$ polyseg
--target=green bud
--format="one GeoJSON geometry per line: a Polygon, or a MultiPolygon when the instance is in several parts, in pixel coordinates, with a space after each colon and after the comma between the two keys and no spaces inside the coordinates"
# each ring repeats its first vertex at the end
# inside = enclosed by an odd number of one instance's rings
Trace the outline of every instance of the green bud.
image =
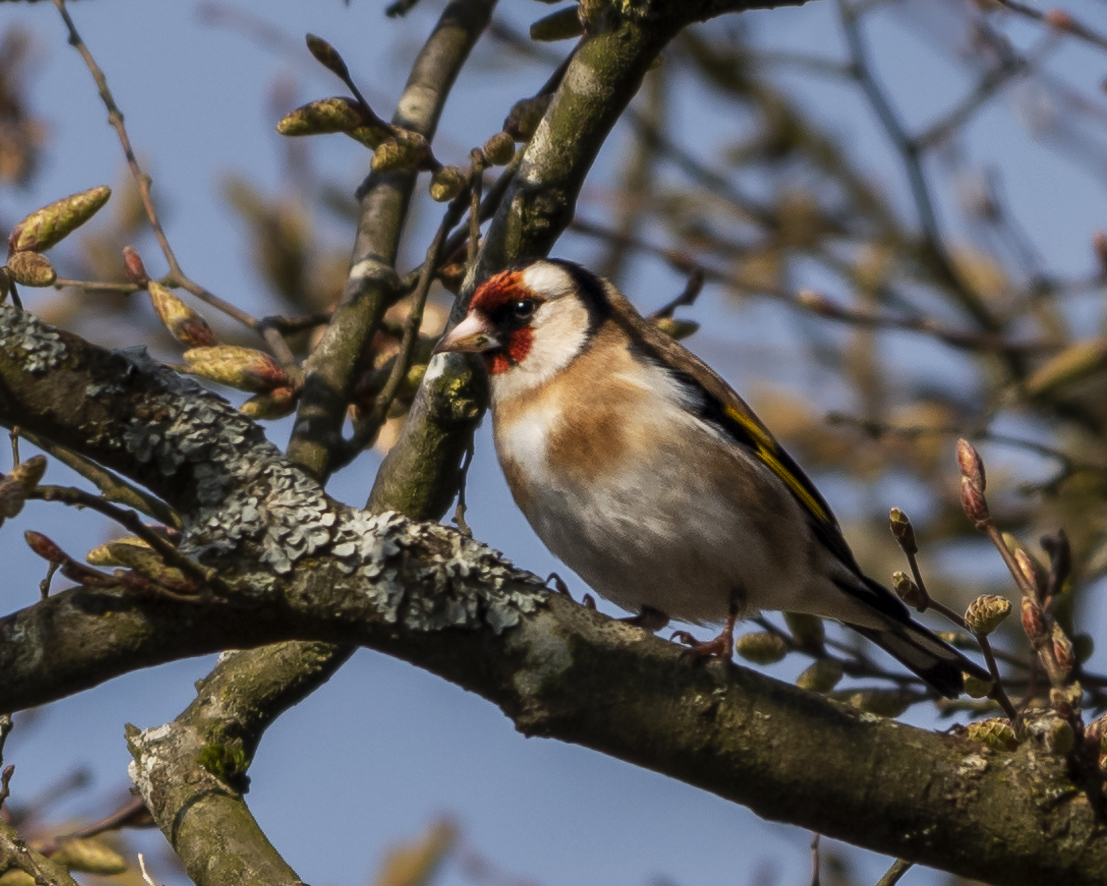
{"type": "Polygon", "coordinates": [[[49,258],[36,252],[24,251],[14,253],[8,257],[7,270],[10,278],[16,283],[32,287],[46,287],[52,285],[58,276],[49,258]]]}
{"type": "Polygon", "coordinates": [[[530,26],[530,36],[532,40],[543,42],[552,42],[579,37],[583,32],[583,26],[578,11],[578,7],[574,5],[563,8],[540,19],[530,26]]]}
{"type": "Polygon", "coordinates": [[[289,386],[282,386],[263,393],[257,394],[247,400],[239,407],[239,411],[255,420],[270,420],[282,418],[294,412],[298,402],[299,394],[295,389],[289,386]]]}
{"type": "Polygon", "coordinates": [[[738,637],[735,643],[735,650],[743,658],[755,664],[766,665],[778,662],[784,658],[788,650],[785,642],[779,635],[769,632],[755,632],[738,637]]]}
{"type": "Polygon", "coordinates": [[[795,682],[798,687],[811,692],[825,693],[834,689],[843,676],[843,668],[841,663],[835,659],[819,659],[802,672],[795,682]]]}
{"type": "Polygon", "coordinates": [[[291,380],[280,365],[268,354],[249,348],[233,346],[197,347],[186,351],[183,356],[189,364],[187,372],[230,387],[249,392],[269,391],[275,388],[291,386],[291,380]]]}
{"type": "Polygon", "coordinates": [[[965,730],[966,736],[971,740],[983,743],[997,750],[1004,751],[1013,751],[1018,747],[1019,742],[1011,725],[1006,719],[994,718],[968,724],[965,730]]]}
{"type": "Polygon", "coordinates": [[[468,182],[469,175],[462,169],[456,166],[442,166],[433,173],[430,186],[430,195],[436,202],[447,202],[453,199],[462,192],[468,182]]]}
{"type": "Polygon", "coordinates": [[[1012,608],[1010,601],[1001,596],[993,595],[981,595],[972,602],[967,609],[964,617],[968,629],[978,636],[986,636],[992,633],[1010,614],[1012,608]]]}
{"type": "Polygon", "coordinates": [[[482,153],[486,162],[492,166],[503,166],[511,162],[515,154],[515,148],[514,139],[507,133],[501,131],[490,137],[484,144],[482,148],[482,153]]]}
{"type": "Polygon", "coordinates": [[[56,244],[78,227],[88,221],[110,198],[111,190],[108,186],[100,186],[63,198],[40,209],[28,216],[12,231],[8,241],[10,253],[25,251],[41,252],[56,244]]]}
{"type": "Polygon", "coordinates": [[[372,170],[379,173],[403,170],[423,171],[435,168],[434,156],[429,144],[423,136],[416,132],[397,128],[392,136],[384,141],[376,148],[371,163],[372,170]]]}

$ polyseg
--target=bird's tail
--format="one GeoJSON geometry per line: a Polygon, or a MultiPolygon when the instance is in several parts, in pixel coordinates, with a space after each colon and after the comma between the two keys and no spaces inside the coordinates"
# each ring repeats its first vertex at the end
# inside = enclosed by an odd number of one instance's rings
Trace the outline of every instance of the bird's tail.
{"type": "Polygon", "coordinates": [[[908,618],[903,622],[889,620],[884,628],[874,628],[850,624],[853,628],[883,649],[945,697],[955,699],[964,691],[964,673],[990,683],[991,675],[920,624],[908,618]]]}

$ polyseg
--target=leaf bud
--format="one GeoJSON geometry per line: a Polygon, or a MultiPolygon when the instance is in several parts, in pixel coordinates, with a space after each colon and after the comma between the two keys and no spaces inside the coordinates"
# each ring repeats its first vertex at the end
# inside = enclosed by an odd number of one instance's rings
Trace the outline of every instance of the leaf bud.
{"type": "Polygon", "coordinates": [[[982,493],[986,490],[986,476],[983,462],[975,448],[966,439],[960,438],[957,444],[957,459],[962,476],[969,480],[973,487],[982,493]]]}
{"type": "Polygon", "coordinates": [[[517,142],[527,142],[533,135],[539,123],[544,116],[552,99],[552,95],[540,95],[534,97],[523,99],[515,103],[504,122],[503,131],[507,133],[517,142]]]}
{"type": "Polygon", "coordinates": [[[238,346],[215,346],[189,349],[183,355],[188,364],[188,372],[230,387],[249,392],[264,392],[280,387],[290,387],[292,382],[281,366],[269,355],[257,350],[238,346]]]}
{"type": "Polygon", "coordinates": [[[10,255],[7,262],[7,269],[9,277],[16,283],[31,287],[46,287],[52,285],[57,277],[56,271],[48,258],[36,252],[24,251],[10,255]]]}
{"type": "Polygon", "coordinates": [[[63,564],[70,559],[58,545],[42,533],[32,530],[27,530],[24,534],[25,541],[33,552],[52,563],[63,564]]]}
{"type": "Polygon", "coordinates": [[[278,133],[289,137],[333,133],[349,133],[367,124],[361,105],[355,99],[340,96],[312,101],[299,107],[285,115],[278,123],[276,128],[278,133]]]}
{"type": "Polygon", "coordinates": [[[1043,577],[1033,559],[1026,550],[1019,546],[1015,546],[1013,553],[1020,575],[1035,594],[1040,596],[1044,590],[1044,584],[1043,577]]]}
{"type": "Polygon", "coordinates": [[[756,632],[743,635],[737,638],[735,644],[736,652],[743,658],[755,664],[766,665],[778,662],[784,658],[787,652],[787,646],[784,640],[775,633],[767,632],[756,632]]]}
{"type": "Polygon", "coordinates": [[[650,320],[652,324],[675,340],[680,340],[689,337],[699,330],[700,324],[694,321],[680,320],[670,317],[657,317],[650,320]]]}
{"type": "Polygon", "coordinates": [[[514,140],[508,133],[501,131],[491,136],[484,144],[481,150],[487,164],[493,166],[500,166],[507,165],[514,158],[515,152],[514,140]]]}
{"type": "Polygon", "coordinates": [[[889,513],[889,520],[891,532],[903,551],[910,556],[918,552],[916,537],[911,521],[905,513],[899,508],[892,508],[889,513]]]}
{"type": "Polygon", "coordinates": [[[105,876],[111,876],[123,873],[129,868],[122,856],[98,840],[86,838],[67,838],[58,841],[57,849],[51,856],[51,861],[61,864],[70,870],[105,876]]]}
{"type": "Polygon", "coordinates": [[[990,680],[985,680],[971,674],[965,673],[963,676],[964,692],[971,698],[978,699],[987,697],[991,693],[994,683],[990,680]]]}
{"type": "Polygon", "coordinates": [[[187,305],[169,289],[154,281],[150,280],[147,287],[151,303],[166,329],[178,340],[192,348],[203,348],[215,345],[217,340],[214,332],[204,318],[197,312],[187,305]]]}
{"type": "Polygon", "coordinates": [[[143,262],[137,250],[130,246],[125,246],[122,251],[124,268],[128,281],[141,288],[147,288],[149,278],[143,262]]]}
{"type": "Polygon", "coordinates": [[[248,399],[239,407],[239,411],[255,420],[273,420],[285,417],[295,411],[299,397],[299,392],[290,386],[282,386],[263,393],[257,394],[248,399]]]}
{"type": "Polygon", "coordinates": [[[92,217],[110,198],[111,190],[108,186],[99,186],[58,200],[30,214],[9,235],[9,252],[32,251],[41,252],[54,245],[92,217]]]}
{"type": "Polygon", "coordinates": [[[28,490],[24,484],[8,475],[0,481],[0,521],[7,518],[14,518],[20,514],[24,506],[28,490]]]}
{"type": "Polygon", "coordinates": [[[86,562],[98,566],[127,566],[128,562],[117,557],[113,552],[114,546],[133,546],[152,554],[152,548],[144,541],[137,537],[119,538],[112,542],[99,545],[88,552],[85,557],[86,562]]]}
{"type": "Polygon", "coordinates": [[[1023,596],[1021,602],[1021,621],[1023,629],[1032,645],[1036,648],[1049,638],[1049,631],[1047,630],[1045,613],[1037,602],[1029,597],[1023,596]]]}
{"type": "Polygon", "coordinates": [[[1069,674],[1076,665],[1077,657],[1072,643],[1066,635],[1060,625],[1054,622],[1051,627],[1052,654],[1054,659],[1065,674],[1069,674]]]}
{"type": "Polygon", "coordinates": [[[965,730],[966,736],[971,740],[983,743],[996,750],[1005,751],[1014,751],[1019,745],[1019,741],[1009,721],[999,718],[993,718],[968,724],[965,730]]]}
{"type": "Polygon", "coordinates": [[[21,483],[29,492],[37,486],[44,475],[47,465],[47,458],[43,455],[36,455],[22,462],[13,468],[8,477],[21,483]]]}
{"type": "Polygon", "coordinates": [[[824,693],[831,691],[840,681],[843,675],[843,668],[841,662],[835,659],[825,658],[817,660],[800,674],[796,681],[796,686],[809,692],[824,693]]]}
{"type": "Polygon", "coordinates": [[[313,34],[309,33],[305,35],[306,44],[313,57],[325,67],[334,73],[340,78],[346,80],[349,76],[348,68],[341,55],[329,42],[313,34]]]}
{"type": "Polygon", "coordinates": [[[886,690],[873,689],[857,691],[849,694],[846,700],[853,707],[865,712],[879,716],[893,718],[900,716],[910,705],[910,696],[900,690],[886,690]]]}
{"type": "Polygon", "coordinates": [[[437,202],[447,202],[452,200],[460,194],[468,183],[468,173],[459,167],[451,165],[444,165],[433,173],[430,186],[430,196],[437,202]]]}
{"type": "Polygon", "coordinates": [[[986,636],[990,634],[1007,618],[1011,611],[1010,601],[1004,597],[996,595],[981,595],[972,602],[967,609],[964,617],[966,624],[970,631],[979,636],[986,636]]]}
{"type": "Polygon", "coordinates": [[[1024,389],[1028,397],[1037,398],[1048,396],[1059,389],[1082,380],[1099,371],[1107,361],[1107,339],[1100,337],[1076,342],[1055,355],[1032,372],[1023,383],[1024,389]]]}
{"type": "Polygon", "coordinates": [[[927,605],[928,601],[926,597],[914,581],[902,571],[895,571],[892,577],[893,588],[897,594],[908,606],[920,610],[927,605]]]}
{"type": "Polygon", "coordinates": [[[421,171],[434,169],[436,165],[431,148],[425,137],[416,132],[397,128],[392,136],[380,143],[374,152],[371,164],[372,171],[380,173],[403,170],[421,171]]]}
{"type": "Polygon", "coordinates": [[[529,31],[532,40],[540,42],[553,42],[578,37],[582,34],[584,29],[576,6],[569,6],[547,15],[531,24],[529,31]]]}
{"type": "Polygon", "coordinates": [[[783,617],[796,643],[802,648],[813,651],[818,651],[822,649],[825,638],[825,630],[823,621],[819,617],[803,613],[789,612],[785,611],[783,617]]]}
{"type": "Polygon", "coordinates": [[[991,516],[984,496],[980,489],[967,477],[962,477],[961,484],[961,505],[966,515],[978,526],[988,521],[991,516]]]}

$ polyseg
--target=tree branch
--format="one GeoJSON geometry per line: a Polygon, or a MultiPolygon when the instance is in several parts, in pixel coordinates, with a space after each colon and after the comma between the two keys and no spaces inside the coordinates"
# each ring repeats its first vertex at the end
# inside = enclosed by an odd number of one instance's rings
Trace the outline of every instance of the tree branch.
{"type": "MultiPolygon", "coordinates": [[[[187,548],[220,570],[233,595],[226,601],[185,603],[113,589],[79,588],[56,595],[0,621],[0,711],[32,706],[139,666],[222,648],[291,639],[357,643],[415,663],[494,702],[526,733],[577,743],[698,786],[774,818],[886,853],[997,883],[1099,883],[1107,860],[1107,840],[1087,799],[1067,775],[1064,761],[1028,741],[1010,756],[957,736],[934,734],[861,713],[722,661],[696,668],[680,662],[680,648],[546,591],[539,579],[513,567],[497,553],[447,527],[414,523],[394,513],[375,516],[338,505],[295,469],[225,402],[155,364],[104,351],[8,307],[0,307],[0,420],[9,425],[15,415],[35,433],[65,433],[73,450],[87,457],[110,457],[117,470],[148,484],[183,516],[187,548]],[[85,399],[114,418],[114,434],[65,405],[85,399]],[[117,368],[117,388],[90,396],[108,366],[117,368]],[[132,433],[140,415],[144,434],[132,433]]],[[[194,834],[209,837],[213,812],[248,829],[237,794],[251,741],[270,718],[316,683],[297,657],[290,666],[300,685],[281,690],[277,680],[238,709],[207,708],[221,695],[218,672],[177,728],[131,732],[136,777],[152,809],[176,816],[166,831],[179,843],[186,794],[197,811],[194,834]]]]}

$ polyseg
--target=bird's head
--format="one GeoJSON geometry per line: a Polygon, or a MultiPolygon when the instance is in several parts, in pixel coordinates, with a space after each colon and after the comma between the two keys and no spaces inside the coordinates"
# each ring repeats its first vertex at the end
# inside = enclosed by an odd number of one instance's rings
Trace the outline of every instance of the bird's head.
{"type": "Polygon", "coordinates": [[[611,310],[603,281],[576,265],[558,260],[539,260],[495,274],[474,291],[466,317],[440,340],[434,352],[481,353],[492,378],[494,390],[508,384],[514,390],[532,387],[545,381],[579,354],[598,325],[611,310]]]}

